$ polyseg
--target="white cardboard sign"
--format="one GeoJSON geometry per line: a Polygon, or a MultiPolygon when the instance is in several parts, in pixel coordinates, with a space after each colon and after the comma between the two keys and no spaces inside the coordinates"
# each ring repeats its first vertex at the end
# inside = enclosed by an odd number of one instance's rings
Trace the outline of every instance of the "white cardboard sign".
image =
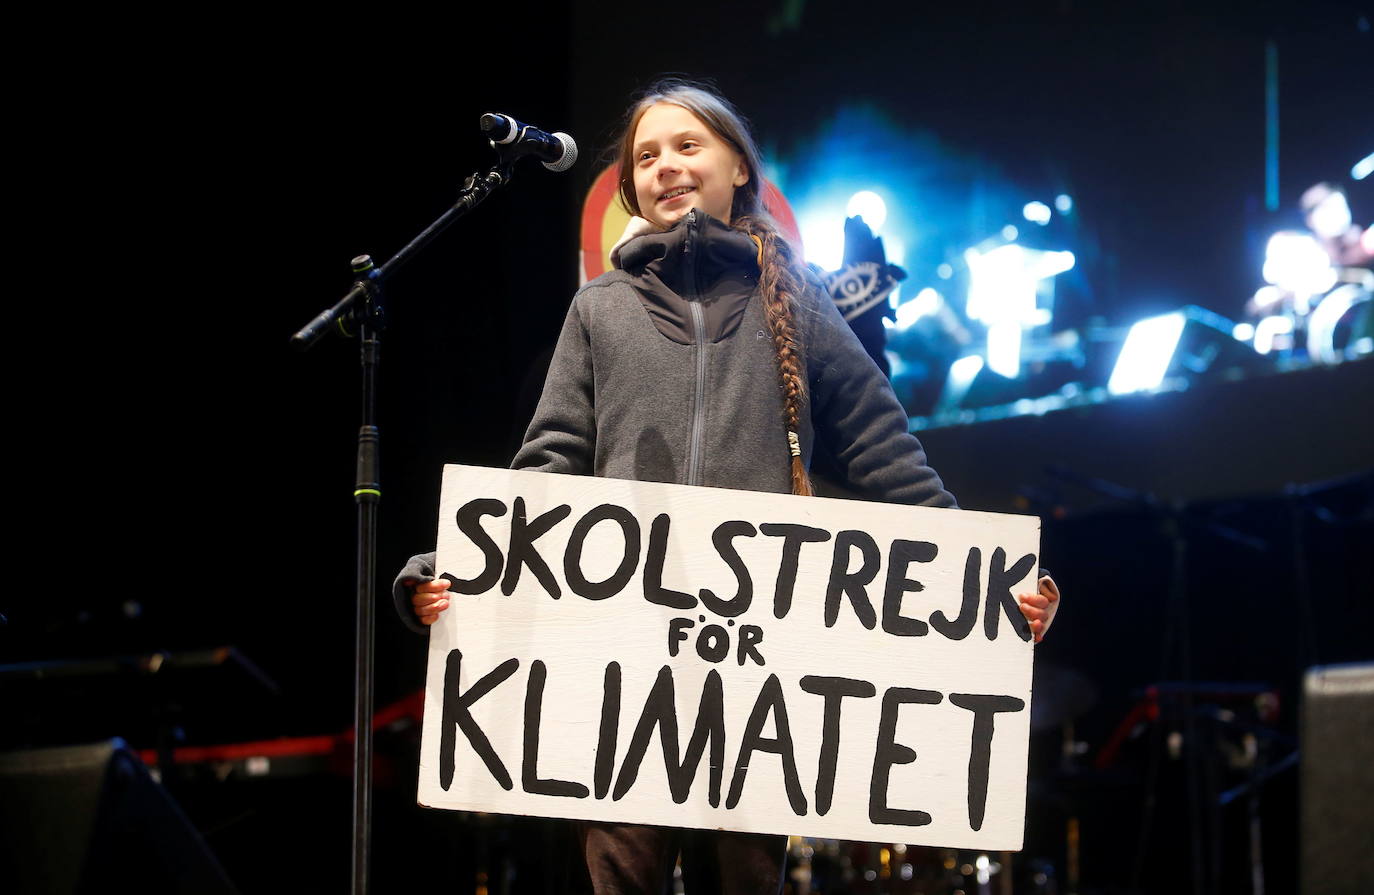
{"type": "Polygon", "coordinates": [[[444,472],[438,535],[438,569],[460,595],[431,630],[418,801],[437,808],[1002,850],[1022,845],[1033,647],[1013,594],[1035,590],[1040,522],[1030,517],[449,465],[444,472]]]}

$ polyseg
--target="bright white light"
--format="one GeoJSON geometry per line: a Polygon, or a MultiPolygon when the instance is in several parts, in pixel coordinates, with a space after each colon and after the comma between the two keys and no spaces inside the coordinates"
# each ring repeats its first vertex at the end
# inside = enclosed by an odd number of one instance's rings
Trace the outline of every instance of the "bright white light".
{"type": "Polygon", "coordinates": [[[896,320],[891,328],[898,331],[907,329],[923,317],[935,313],[943,302],[942,296],[932,288],[927,287],[923,289],[912,299],[899,305],[896,309],[895,316],[896,320]]]}
{"type": "Polygon", "coordinates": [[[832,271],[840,269],[843,265],[844,241],[843,220],[839,215],[832,213],[810,215],[801,218],[798,223],[805,249],[805,257],[808,262],[815,264],[823,270],[832,271]]]}
{"type": "Polygon", "coordinates": [[[1333,239],[1341,236],[1349,230],[1353,221],[1352,214],[1345,195],[1338,191],[1331,191],[1314,207],[1308,213],[1308,219],[1311,227],[1319,235],[1328,239],[1333,239]]]}
{"type": "Polygon", "coordinates": [[[915,296],[911,303],[919,307],[922,314],[934,314],[943,303],[943,298],[934,288],[926,287],[915,296]]]}
{"type": "Polygon", "coordinates": [[[1293,322],[1289,317],[1281,315],[1273,315],[1261,319],[1256,326],[1252,344],[1259,354],[1268,354],[1275,346],[1275,342],[1278,337],[1290,334],[1293,328],[1293,322]]]}
{"type": "Polygon", "coordinates": [[[1283,294],[1277,287],[1271,285],[1260,287],[1253,296],[1251,302],[1255,309],[1262,311],[1267,309],[1281,301],[1283,294]]]}
{"type": "Polygon", "coordinates": [[[851,217],[857,215],[861,216],[866,224],[876,233],[886,220],[887,214],[886,202],[874,191],[863,190],[855,193],[849,198],[846,208],[846,216],[851,217]]]}
{"type": "Polygon", "coordinates": [[[1033,201],[1026,204],[1023,209],[1023,215],[1026,220],[1043,226],[1048,224],[1052,215],[1051,209],[1045,203],[1038,201],[1033,201]]]}
{"type": "Polygon", "coordinates": [[[1049,310],[1036,307],[1039,282],[1072,268],[1076,260],[1071,252],[1045,252],[1023,248],[1020,244],[1008,243],[984,254],[972,248],[964,253],[971,273],[966,315],[988,326],[988,366],[1008,379],[1019,375],[1021,338],[1024,328],[1049,323],[1049,310]]]}
{"type": "Polygon", "coordinates": [[[1353,166],[1350,173],[1353,180],[1362,180],[1370,174],[1374,172],[1374,152],[1362,159],[1353,166]]]}
{"type": "Polygon", "coordinates": [[[1016,322],[999,322],[991,325],[987,333],[987,343],[988,367],[993,371],[1007,378],[1014,378],[1019,375],[1022,334],[1022,327],[1016,322]]]}
{"type": "Polygon", "coordinates": [[[1118,395],[1157,388],[1167,371],[1184,328],[1185,318],[1181,311],[1139,321],[1130,328],[1108,383],[1109,394],[1118,395]]]}
{"type": "Polygon", "coordinates": [[[1057,275],[1072,269],[1076,263],[1076,259],[1072,251],[1049,251],[1041,253],[1036,264],[1034,271],[1041,279],[1057,275]]]}
{"type": "MultiPolygon", "coordinates": [[[[888,263],[900,266],[905,263],[905,243],[890,234],[883,237],[884,241],[885,258],[888,263]]],[[[902,301],[902,285],[900,281],[894,284],[888,300],[894,308],[902,301]]]]}
{"type": "Polygon", "coordinates": [[[1063,214],[1067,214],[1073,209],[1074,203],[1071,197],[1066,194],[1059,194],[1054,200],[1056,209],[1063,214]]]}
{"type": "Polygon", "coordinates": [[[1026,250],[1015,244],[1006,244],[984,254],[970,248],[965,254],[970,270],[970,287],[966,312],[969,317],[990,324],[1005,319],[1023,319],[1035,306],[1036,278],[1028,273],[1026,250]]]}
{"type": "Polygon", "coordinates": [[[1002,237],[1008,242],[1011,242],[1016,240],[1019,234],[1017,227],[1009,224],[1004,227],[1001,232],[1002,237]]]}
{"type": "Polygon", "coordinates": [[[962,392],[968,389],[984,366],[983,358],[979,355],[969,355],[954,361],[951,365],[947,379],[946,388],[962,392]]]}
{"type": "Polygon", "coordinates": [[[1266,258],[1262,271],[1264,279],[1285,291],[1303,297],[1324,293],[1336,282],[1337,275],[1326,252],[1312,235],[1293,231],[1282,231],[1270,237],[1266,249],[1266,258]]]}
{"type": "Polygon", "coordinates": [[[937,276],[942,279],[950,279],[953,273],[953,269],[951,265],[947,263],[941,263],[936,270],[937,276]]]}
{"type": "Polygon", "coordinates": [[[1232,335],[1237,341],[1248,342],[1252,340],[1255,334],[1255,329],[1254,325],[1246,322],[1236,324],[1233,328],[1232,335]]]}
{"type": "Polygon", "coordinates": [[[970,269],[970,293],[966,312],[969,317],[989,323],[1010,315],[1025,323],[1035,317],[1035,298],[1038,281],[1058,275],[1074,268],[1077,259],[1071,251],[1042,251],[1025,248],[1018,244],[1006,244],[984,254],[972,249],[965,251],[965,259],[970,269]]]}
{"type": "MultiPolygon", "coordinates": [[[[1326,296],[1310,315],[1307,326],[1307,344],[1309,357],[1323,363],[1334,364],[1343,359],[1336,347],[1336,330],[1342,319],[1352,307],[1370,300],[1369,294],[1355,284],[1346,284],[1339,287],[1326,296]]],[[[1354,354],[1362,354],[1360,341],[1350,346],[1354,354]]]]}

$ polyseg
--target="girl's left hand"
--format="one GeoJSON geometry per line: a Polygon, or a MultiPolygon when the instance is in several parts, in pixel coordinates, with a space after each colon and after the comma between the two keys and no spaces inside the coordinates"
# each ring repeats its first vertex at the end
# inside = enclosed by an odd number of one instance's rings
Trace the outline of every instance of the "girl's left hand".
{"type": "Polygon", "coordinates": [[[1036,643],[1041,642],[1051,625],[1058,608],[1060,596],[1057,586],[1050,577],[1046,576],[1039,579],[1039,594],[1018,594],[1019,609],[1028,621],[1036,643]]]}

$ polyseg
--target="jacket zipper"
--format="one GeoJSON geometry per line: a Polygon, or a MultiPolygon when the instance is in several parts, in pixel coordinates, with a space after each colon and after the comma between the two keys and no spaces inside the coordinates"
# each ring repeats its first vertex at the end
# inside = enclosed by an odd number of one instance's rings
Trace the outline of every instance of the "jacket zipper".
{"type": "Polygon", "coordinates": [[[691,313],[696,347],[696,360],[694,404],[688,459],[687,484],[692,485],[700,484],[705,410],[706,372],[704,329],[704,316],[701,307],[697,278],[696,255],[693,250],[697,232],[697,218],[695,209],[690,209],[687,215],[687,232],[683,247],[684,261],[687,271],[690,294],[686,296],[691,313]]]}

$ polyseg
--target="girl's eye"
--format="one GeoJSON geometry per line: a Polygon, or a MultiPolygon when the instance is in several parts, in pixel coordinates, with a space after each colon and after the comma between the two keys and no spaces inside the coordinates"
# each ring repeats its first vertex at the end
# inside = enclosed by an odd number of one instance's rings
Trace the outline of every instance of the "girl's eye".
{"type": "Polygon", "coordinates": [[[652,158],[652,154],[647,151],[643,151],[639,154],[638,159],[640,161],[644,161],[652,158]]]}
{"type": "Polygon", "coordinates": [[[697,148],[699,144],[695,141],[685,141],[682,145],[682,150],[687,150],[697,148]]]}

